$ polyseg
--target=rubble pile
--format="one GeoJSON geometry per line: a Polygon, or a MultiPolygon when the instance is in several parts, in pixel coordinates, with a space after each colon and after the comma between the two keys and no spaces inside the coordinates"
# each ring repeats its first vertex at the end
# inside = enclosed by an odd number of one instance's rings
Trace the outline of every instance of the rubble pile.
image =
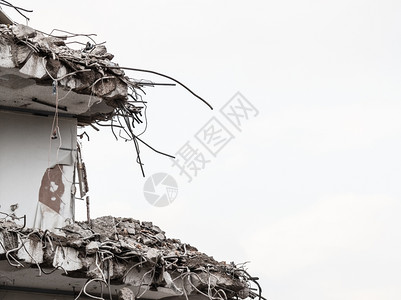
{"type": "Polygon", "coordinates": [[[238,267],[233,263],[218,262],[212,257],[200,252],[194,247],[183,243],[179,240],[167,238],[164,231],[150,222],[142,222],[129,218],[118,218],[108,216],[91,220],[91,225],[86,222],[75,222],[60,229],[63,234],[57,234],[47,231],[43,232],[37,230],[24,228],[9,220],[0,221],[0,259],[7,259],[11,265],[17,267],[36,266],[39,272],[47,273],[53,269],[60,269],[64,271],[66,276],[80,277],[101,281],[109,285],[130,285],[142,288],[141,292],[135,296],[139,297],[147,290],[156,290],[161,287],[173,290],[176,295],[186,295],[201,294],[212,299],[253,298],[259,296],[250,286],[252,282],[257,283],[255,278],[249,276],[245,269],[238,267]]]}
{"type": "Polygon", "coordinates": [[[34,79],[38,85],[47,85],[57,87],[83,95],[88,95],[94,98],[95,102],[104,100],[111,109],[108,116],[100,114],[92,116],[85,123],[89,124],[95,121],[109,119],[114,108],[124,106],[135,113],[139,113],[140,108],[127,104],[129,92],[136,94],[135,89],[140,88],[137,82],[126,76],[116,63],[112,62],[113,55],[109,53],[104,45],[88,42],[81,50],[75,50],[67,46],[66,42],[68,38],[74,37],[78,35],[55,36],[46,34],[21,24],[11,26],[0,24],[0,67],[10,69],[14,68],[28,78],[34,79]]]}

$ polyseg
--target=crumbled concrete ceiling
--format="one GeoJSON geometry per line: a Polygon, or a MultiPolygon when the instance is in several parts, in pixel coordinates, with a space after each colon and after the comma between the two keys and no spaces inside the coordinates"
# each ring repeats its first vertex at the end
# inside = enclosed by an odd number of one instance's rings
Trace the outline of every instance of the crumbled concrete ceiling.
{"type": "Polygon", "coordinates": [[[172,296],[202,295],[210,299],[229,299],[262,297],[251,289],[249,285],[257,279],[250,276],[243,267],[237,267],[234,263],[218,262],[195,248],[176,239],[167,238],[162,230],[150,222],[142,222],[129,218],[116,218],[109,216],[92,220],[90,225],[85,222],[77,222],[60,229],[65,234],[58,234],[25,228],[8,219],[0,219],[0,263],[3,275],[0,282],[4,286],[25,286],[31,284],[45,288],[53,287],[59,290],[71,290],[73,285],[75,291],[82,291],[86,293],[99,293],[95,288],[101,283],[112,293],[128,286],[137,297],[156,299],[172,296]],[[54,277],[50,286],[46,276],[54,277]],[[42,276],[42,282],[37,276],[33,276],[33,272],[42,276]],[[29,277],[36,277],[32,281],[26,282],[29,277]],[[4,268],[5,263],[10,265],[4,268]]]}
{"type": "Polygon", "coordinates": [[[2,90],[0,97],[0,107],[6,107],[16,110],[27,110],[54,113],[57,108],[59,114],[76,116],[81,124],[89,124],[97,120],[103,120],[109,118],[115,108],[127,103],[129,90],[137,87],[112,60],[114,56],[108,52],[104,45],[93,45],[89,43],[81,50],[70,49],[66,44],[66,38],[46,35],[27,26],[21,25],[0,25],[0,86],[2,90]]]}

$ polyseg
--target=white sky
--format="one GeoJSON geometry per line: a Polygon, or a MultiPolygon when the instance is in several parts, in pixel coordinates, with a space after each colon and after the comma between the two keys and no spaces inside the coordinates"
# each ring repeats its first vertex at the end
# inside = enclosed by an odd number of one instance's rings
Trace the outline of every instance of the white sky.
{"type": "MultiPolygon", "coordinates": [[[[241,262],[250,261],[249,271],[259,278],[267,299],[344,299],[401,299],[401,237],[400,230],[401,120],[400,86],[401,72],[401,1],[313,1],[74,1],[19,1],[13,3],[32,10],[30,26],[48,32],[56,28],[78,33],[97,33],[96,42],[107,41],[107,47],[120,65],[154,70],[176,77],[213,104],[213,112],[181,87],[146,88],[149,126],[142,138],[160,150],[173,154],[188,141],[201,149],[193,135],[213,116],[226,123],[219,110],[238,90],[259,110],[259,115],[244,123],[242,133],[230,128],[235,137],[189,184],[169,160],[142,146],[142,157],[147,175],[163,171],[175,177],[179,186],[179,195],[173,204],[164,208],[152,207],[145,199],[142,192],[144,181],[135,162],[135,152],[132,143],[116,142],[107,127],[99,133],[89,130],[91,141],[84,143],[84,157],[88,170],[93,216],[114,215],[152,221],[166,231],[168,236],[180,238],[219,260],[241,262]]],[[[131,77],[169,82],[164,79],[140,73],[129,73],[131,77]]],[[[23,19],[6,10],[17,22],[24,23],[23,19]]],[[[82,219],[86,213],[81,205],[77,213],[82,219]]]]}

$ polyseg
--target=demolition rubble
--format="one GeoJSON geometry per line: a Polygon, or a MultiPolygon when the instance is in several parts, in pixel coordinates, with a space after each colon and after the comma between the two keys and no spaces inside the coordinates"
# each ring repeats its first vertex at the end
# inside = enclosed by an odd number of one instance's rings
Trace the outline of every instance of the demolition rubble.
{"type": "Polygon", "coordinates": [[[24,228],[8,218],[0,221],[0,260],[7,260],[10,265],[19,268],[36,268],[39,275],[51,273],[57,269],[61,270],[64,276],[88,279],[84,287],[92,281],[99,281],[107,286],[133,286],[138,288],[135,296],[140,297],[148,291],[166,288],[172,291],[171,295],[186,296],[197,294],[213,299],[253,298],[259,296],[249,286],[256,278],[250,277],[243,267],[238,267],[233,263],[218,262],[211,257],[199,252],[195,247],[182,243],[177,239],[166,238],[165,232],[151,222],[141,222],[128,218],[116,218],[107,216],[92,220],[90,225],[86,222],[78,222],[65,226],[60,230],[65,234],[59,235],[51,232],[24,228]]]}
{"type": "MultiPolygon", "coordinates": [[[[137,81],[126,76],[116,63],[112,62],[113,55],[109,53],[104,45],[88,42],[84,48],[79,50],[75,50],[66,45],[72,42],[67,39],[75,38],[80,35],[70,34],[58,36],[46,34],[21,24],[11,26],[0,24],[0,74],[4,73],[1,84],[3,88],[19,91],[13,99],[0,97],[0,106],[12,106],[16,108],[42,111],[58,109],[61,114],[67,114],[76,117],[80,125],[87,125],[97,121],[108,120],[115,110],[119,108],[134,115],[139,113],[140,107],[128,103],[129,96],[137,101],[136,89],[140,90],[147,83],[137,81]],[[26,88],[35,85],[35,90],[26,88]],[[44,100],[43,95],[49,95],[44,100]],[[47,92],[52,89],[53,93],[47,92]],[[59,93],[58,97],[53,96],[59,93]]],[[[2,95],[13,95],[8,92],[2,95]]]]}

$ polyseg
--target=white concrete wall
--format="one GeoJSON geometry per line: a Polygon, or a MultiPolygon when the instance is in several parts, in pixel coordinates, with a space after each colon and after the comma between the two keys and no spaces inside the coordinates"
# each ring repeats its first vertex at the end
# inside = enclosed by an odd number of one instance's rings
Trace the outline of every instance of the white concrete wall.
{"type": "Polygon", "coordinates": [[[18,216],[27,215],[27,227],[34,227],[36,218],[36,225],[45,229],[61,226],[67,218],[73,218],[73,199],[71,195],[74,167],[76,155],[76,132],[77,124],[75,119],[58,118],[60,133],[57,139],[50,139],[52,129],[53,117],[37,116],[28,114],[0,111],[0,212],[11,213],[10,205],[19,204],[14,213],[18,216]],[[38,203],[40,190],[42,201],[38,203]],[[56,167],[47,172],[47,168],[56,167]],[[48,206],[41,202],[47,202],[48,206]]]}

